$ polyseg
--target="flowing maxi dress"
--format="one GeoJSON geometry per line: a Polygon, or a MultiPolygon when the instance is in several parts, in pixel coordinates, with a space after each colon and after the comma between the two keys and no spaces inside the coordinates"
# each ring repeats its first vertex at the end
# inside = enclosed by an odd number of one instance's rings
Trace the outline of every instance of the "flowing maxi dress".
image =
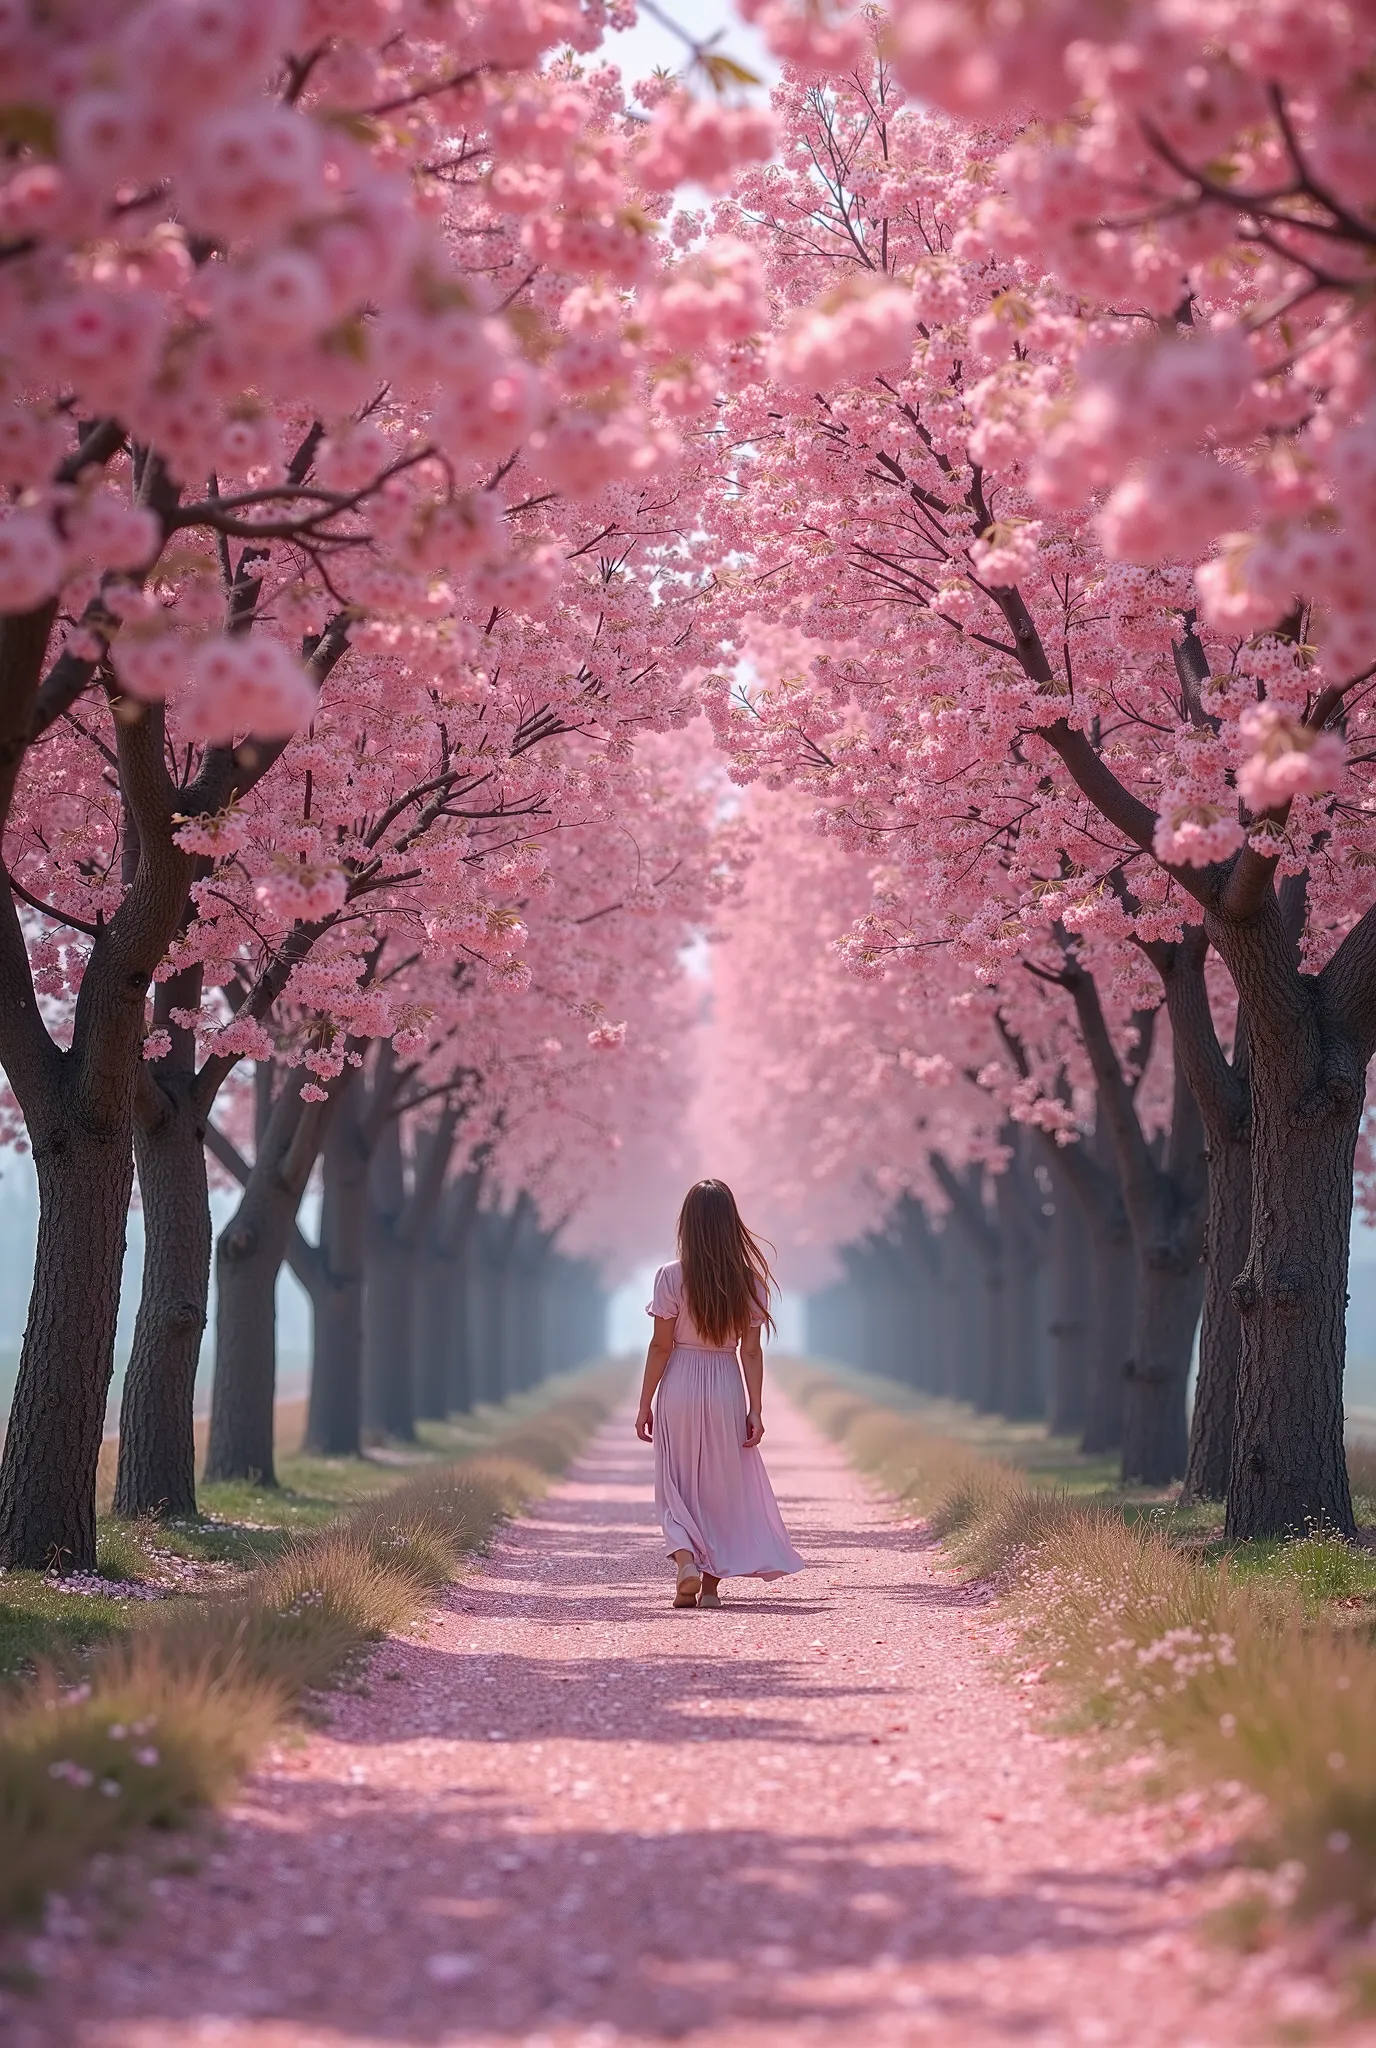
{"type": "MultiPolygon", "coordinates": [[[[655,1496],[668,1553],[689,1549],[699,1569],[718,1578],[752,1576],[770,1580],[804,1569],[786,1532],[759,1448],[745,1448],[747,1404],[737,1350],[704,1344],[684,1304],[681,1263],[674,1261],[658,1269],[648,1315],[676,1319],[675,1343],[656,1395],[654,1428],[655,1496]]],[[[755,1326],[763,1321],[763,1312],[751,1316],[755,1326]]]]}

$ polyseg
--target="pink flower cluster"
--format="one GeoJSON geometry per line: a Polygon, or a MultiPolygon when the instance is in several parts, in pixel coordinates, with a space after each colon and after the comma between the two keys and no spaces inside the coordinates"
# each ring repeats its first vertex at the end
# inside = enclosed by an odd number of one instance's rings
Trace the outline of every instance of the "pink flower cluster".
{"type": "Polygon", "coordinates": [[[683,92],[666,96],[655,111],[646,141],[635,160],[635,177],[649,191],[665,191],[689,180],[711,189],[728,184],[741,164],[768,159],[775,145],[775,123],[767,111],[751,107],[732,108],[710,101],[695,101],[683,92]]]}
{"type": "Polygon", "coordinates": [[[810,391],[859,382],[876,376],[900,374],[907,366],[913,339],[915,318],[911,293],[896,285],[882,284],[870,289],[848,286],[809,309],[796,314],[776,338],[769,355],[769,373],[783,387],[810,391]]]}
{"type": "Polygon", "coordinates": [[[1340,786],[1346,766],[1347,750],[1343,738],[1334,731],[1316,731],[1278,705],[1268,702],[1244,709],[1238,724],[1243,738],[1253,749],[1237,771],[1238,789],[1245,803],[1255,812],[1286,804],[1298,795],[1317,795],[1340,786]]]}

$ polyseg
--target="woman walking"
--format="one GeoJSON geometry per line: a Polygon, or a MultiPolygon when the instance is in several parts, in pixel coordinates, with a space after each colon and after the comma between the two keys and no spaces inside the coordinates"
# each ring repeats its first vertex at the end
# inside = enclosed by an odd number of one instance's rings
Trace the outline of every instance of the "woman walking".
{"type": "Polygon", "coordinates": [[[678,1221],[678,1259],[658,1269],[648,1312],[654,1319],[636,1424],[637,1434],[655,1448],[656,1501],[669,1555],[678,1568],[674,1607],[719,1607],[718,1580],[729,1575],[775,1579],[804,1567],[786,1532],[758,1449],[762,1439],[762,1328],[774,1329],[768,1306],[772,1275],[759,1244],[741,1220],[732,1192],[722,1181],[707,1178],[688,1190],[678,1221]]]}

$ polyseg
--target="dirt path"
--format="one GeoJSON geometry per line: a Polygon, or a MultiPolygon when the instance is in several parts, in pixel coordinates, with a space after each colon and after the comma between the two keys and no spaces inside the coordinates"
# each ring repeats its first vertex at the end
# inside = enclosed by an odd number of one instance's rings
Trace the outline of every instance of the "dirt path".
{"type": "Polygon", "coordinates": [[[775,1400],[766,1452],[807,1572],[770,1590],[736,1581],[723,1612],[674,1614],[651,1502],[650,1459],[620,1415],[532,1517],[508,1529],[484,1569],[450,1594],[421,1637],[381,1646],[366,1696],[341,1698],[331,1728],[270,1757],[229,1817],[220,1846],[197,1875],[158,1878],[129,1930],[107,1947],[88,1917],[37,1945],[46,1988],[9,2006],[3,2026],[15,2048],[129,2048],[198,2041],[236,2048],[362,2043],[567,2048],[685,2040],[709,2044],[1082,2043],[1201,2048],[1276,2038],[1262,2018],[1260,1971],[1197,1947],[1186,1929],[1212,1880],[1189,1875],[1159,1816],[1093,1813],[1069,1788],[1065,1746],[1034,1733],[1033,1694],[990,1676],[987,1621],[804,1421],[775,1400]]]}

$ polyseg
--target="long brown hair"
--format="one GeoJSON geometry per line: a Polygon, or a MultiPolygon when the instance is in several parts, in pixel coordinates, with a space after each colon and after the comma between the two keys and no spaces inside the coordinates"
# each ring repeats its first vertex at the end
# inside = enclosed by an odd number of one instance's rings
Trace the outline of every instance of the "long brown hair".
{"type": "Polygon", "coordinates": [[[678,1218],[677,1241],[683,1276],[685,1302],[694,1325],[707,1344],[727,1345],[744,1336],[751,1326],[752,1311],[762,1310],[764,1326],[772,1335],[774,1326],[768,1307],[773,1281],[761,1244],[741,1220],[732,1191],[722,1180],[703,1179],[690,1188],[678,1218]]]}

